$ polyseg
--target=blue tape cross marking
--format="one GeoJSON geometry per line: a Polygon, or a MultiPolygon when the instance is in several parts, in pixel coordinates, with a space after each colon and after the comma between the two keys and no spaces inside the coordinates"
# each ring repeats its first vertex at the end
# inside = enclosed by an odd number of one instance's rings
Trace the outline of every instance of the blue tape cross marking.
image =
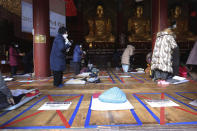
{"type": "Polygon", "coordinates": [[[113,83],[117,83],[115,81],[109,72],[107,70],[107,72],[113,83]]]}
{"type": "Polygon", "coordinates": [[[83,94],[80,98],[80,99],[71,117],[69,121],[69,125],[72,126],[72,124],[76,115],[78,111],[83,98],[83,94]]]}
{"type": "MultiPolygon", "coordinates": [[[[160,119],[146,106],[141,100],[141,99],[134,94],[133,95],[145,108],[152,116],[158,123],[159,124],[160,123],[160,119]]],[[[137,94],[137,93],[136,92],[136,94],[137,94]]]]}
{"type": "Polygon", "coordinates": [[[147,79],[140,76],[136,74],[132,74],[140,78],[149,82],[151,81],[149,80],[147,80],[147,79]]]}
{"type": "MultiPolygon", "coordinates": [[[[65,129],[65,126],[26,126],[24,127],[6,127],[3,129],[65,129]]],[[[4,124],[0,125],[0,127],[4,126],[15,120],[17,118],[26,112],[34,106],[40,102],[48,96],[43,96],[42,98],[26,109],[17,115],[6,122],[4,124]]],[[[69,123],[71,126],[73,122],[76,115],[78,111],[83,98],[83,94],[80,98],[80,99],[71,117],[69,121],[69,123]]],[[[80,94],[61,94],[59,95],[50,95],[53,96],[77,96],[80,94]]]]}
{"type": "Polygon", "coordinates": [[[127,74],[129,75],[137,80],[139,81],[137,82],[144,83],[144,81],[142,81],[142,80],[137,78],[130,73],[127,74]]]}
{"type": "Polygon", "coordinates": [[[195,100],[193,99],[192,99],[182,95],[180,94],[187,93],[197,93],[197,92],[175,92],[176,94],[187,99],[191,101],[195,100]]]}
{"type": "Polygon", "coordinates": [[[142,125],[142,122],[141,121],[133,109],[130,110],[135,119],[137,123],[138,124],[127,124],[113,125],[89,125],[91,114],[91,109],[92,101],[93,97],[91,97],[91,98],[88,111],[86,118],[86,119],[84,127],[87,128],[97,128],[99,126],[138,126],[142,125]]]}
{"type": "Polygon", "coordinates": [[[0,118],[1,117],[5,115],[12,110],[8,110],[0,114],[0,118]]]}
{"type": "Polygon", "coordinates": [[[112,70],[112,74],[114,74],[117,79],[122,83],[125,83],[115,74],[112,70]]]}
{"type": "Polygon", "coordinates": [[[27,108],[23,111],[17,115],[6,122],[4,124],[0,125],[0,127],[4,126],[15,120],[17,118],[23,114],[27,111],[29,110],[34,106],[44,99],[46,96],[43,97],[39,100],[29,107],[27,108]]]}
{"type": "Polygon", "coordinates": [[[197,109],[179,100],[165,93],[165,95],[180,103],[196,111],[197,111],[197,109]]]}
{"type": "MultiPolygon", "coordinates": [[[[160,119],[145,105],[141,100],[140,98],[135,95],[136,94],[162,94],[160,93],[136,93],[132,95],[146,108],[144,109],[148,109],[147,110],[153,117],[158,123],[160,123],[160,119]]],[[[165,123],[166,125],[170,125],[185,124],[197,124],[197,121],[193,121],[191,122],[184,122],[170,123],[165,123]]],[[[173,97],[165,93],[164,92],[165,95],[173,99],[173,97]]],[[[176,101],[180,102],[182,101],[180,101],[176,99],[176,101]]],[[[175,98],[174,99],[175,101],[175,98]]],[[[183,105],[183,102],[182,103],[183,105]]]]}

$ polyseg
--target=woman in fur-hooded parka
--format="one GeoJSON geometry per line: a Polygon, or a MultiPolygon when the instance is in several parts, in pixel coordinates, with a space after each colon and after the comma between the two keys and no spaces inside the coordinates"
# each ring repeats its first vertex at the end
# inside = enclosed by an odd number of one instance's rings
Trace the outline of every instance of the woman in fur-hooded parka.
{"type": "Polygon", "coordinates": [[[171,29],[169,28],[168,28],[161,32],[159,32],[158,31],[157,36],[154,49],[153,52],[151,64],[151,70],[156,70],[156,69],[161,71],[169,73],[173,73],[172,62],[172,55],[173,49],[177,47],[177,44],[175,40],[175,37],[171,29]]]}

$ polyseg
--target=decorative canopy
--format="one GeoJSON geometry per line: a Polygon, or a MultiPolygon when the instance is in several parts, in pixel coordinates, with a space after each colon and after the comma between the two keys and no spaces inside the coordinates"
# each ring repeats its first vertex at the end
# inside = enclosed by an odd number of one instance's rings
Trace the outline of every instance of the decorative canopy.
{"type": "Polygon", "coordinates": [[[76,16],[77,14],[77,10],[73,0],[65,0],[66,4],[66,16],[76,16]]]}

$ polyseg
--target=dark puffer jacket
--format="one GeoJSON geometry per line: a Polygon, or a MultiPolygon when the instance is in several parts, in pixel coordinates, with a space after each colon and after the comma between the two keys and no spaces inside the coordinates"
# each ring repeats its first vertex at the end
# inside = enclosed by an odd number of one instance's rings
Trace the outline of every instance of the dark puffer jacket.
{"type": "Polygon", "coordinates": [[[82,50],[80,49],[80,45],[76,45],[74,49],[73,60],[73,62],[80,62],[81,60],[82,50]]]}
{"type": "Polygon", "coordinates": [[[64,71],[66,68],[66,48],[67,50],[70,46],[69,44],[65,44],[65,41],[62,35],[60,34],[58,34],[54,40],[50,56],[50,66],[51,70],[56,71],[64,71]]]}

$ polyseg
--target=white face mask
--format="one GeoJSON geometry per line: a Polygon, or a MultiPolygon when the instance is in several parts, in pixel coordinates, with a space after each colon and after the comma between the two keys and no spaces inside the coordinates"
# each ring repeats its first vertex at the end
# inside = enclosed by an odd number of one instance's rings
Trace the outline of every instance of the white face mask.
{"type": "Polygon", "coordinates": [[[67,33],[65,34],[63,34],[64,39],[67,39],[68,35],[67,33]]]}
{"type": "Polygon", "coordinates": [[[15,47],[18,48],[19,47],[16,43],[15,47]]]}
{"type": "Polygon", "coordinates": [[[172,29],[176,28],[176,24],[174,25],[173,26],[172,28],[174,28],[172,29]]]}

